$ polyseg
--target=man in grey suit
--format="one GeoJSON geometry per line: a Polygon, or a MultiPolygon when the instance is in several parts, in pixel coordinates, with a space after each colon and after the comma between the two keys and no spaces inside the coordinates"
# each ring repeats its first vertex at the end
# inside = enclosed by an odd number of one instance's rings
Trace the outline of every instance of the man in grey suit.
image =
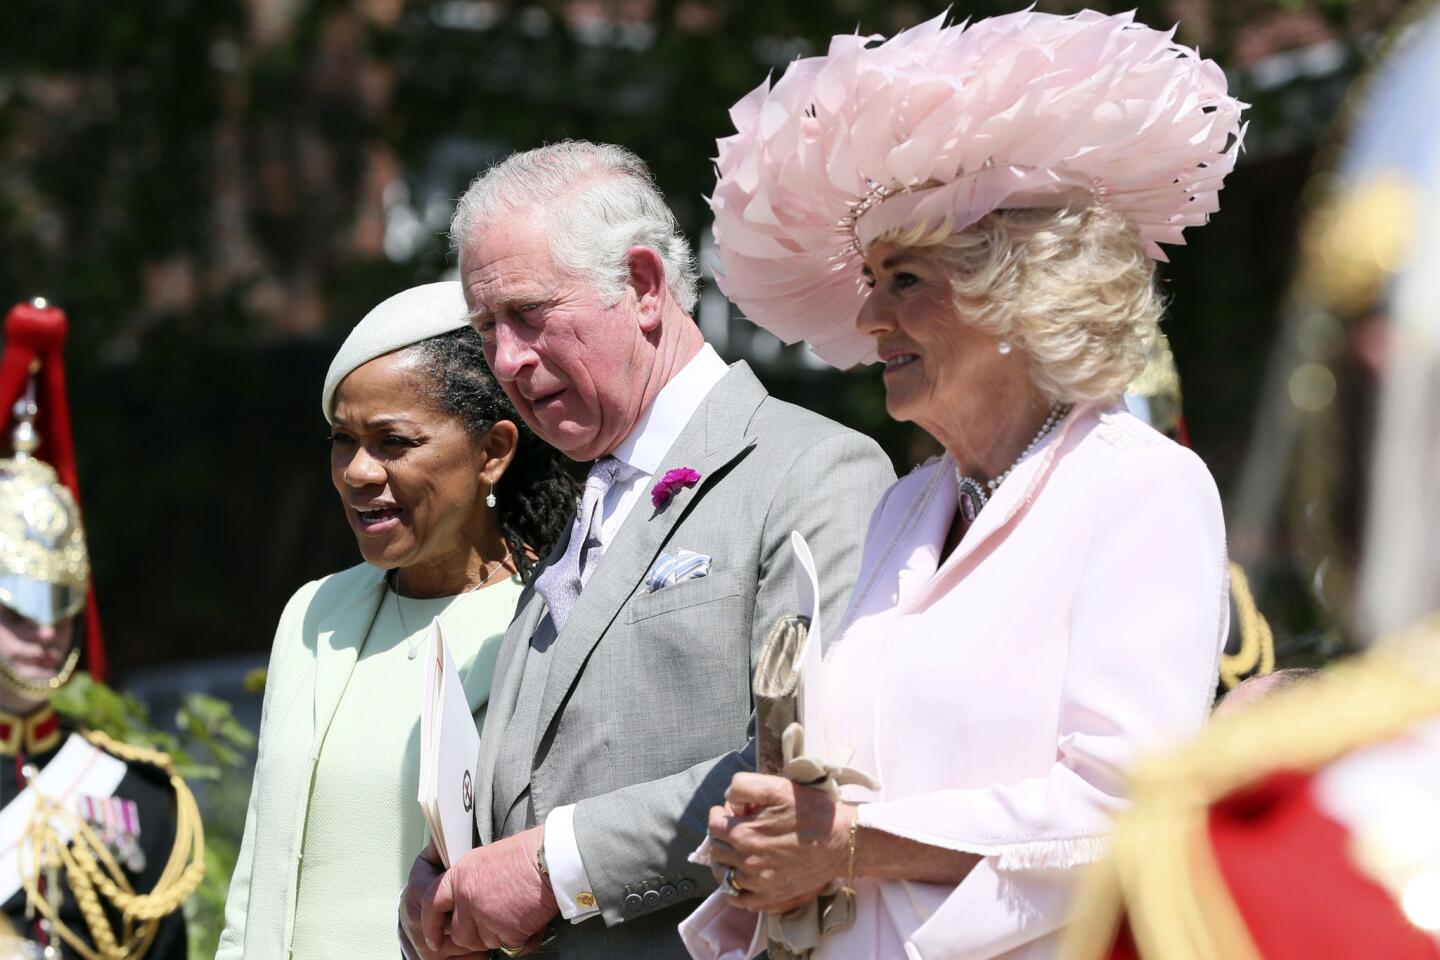
{"type": "Polygon", "coordinates": [[[838,626],[855,576],[870,511],[895,475],[874,441],[769,395],[743,362],[727,367],[704,341],[692,318],[697,282],[688,245],[640,159],[618,147],[568,142],[513,156],[478,179],[460,201],[452,228],[466,294],[492,370],[524,419],[545,439],[578,461],[594,461],[569,539],[554,550],[522,597],[500,654],[482,735],[476,806],[481,845],[442,873],[427,855],[417,860],[401,906],[401,926],[421,957],[459,956],[497,949],[509,955],[536,951],[571,958],[684,958],[676,924],[715,886],[709,870],[686,859],[705,837],[709,806],[720,803],[734,773],[752,768],[750,671],[773,621],[793,610],[795,568],[788,540],[793,529],[807,537],[821,570],[824,621],[838,626]]]}

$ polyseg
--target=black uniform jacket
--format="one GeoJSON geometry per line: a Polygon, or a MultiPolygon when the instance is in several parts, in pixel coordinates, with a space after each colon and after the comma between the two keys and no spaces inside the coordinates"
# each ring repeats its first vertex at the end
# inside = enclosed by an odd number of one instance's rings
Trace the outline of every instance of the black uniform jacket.
{"type": "MultiPolygon", "coordinates": [[[[148,764],[131,762],[113,796],[135,802],[139,821],[139,846],[143,853],[143,863],[138,871],[133,871],[121,861],[133,889],[143,894],[153,890],[171,854],[176,834],[176,804],[174,792],[164,771],[148,764]]],[[[183,911],[178,909],[161,920],[157,936],[144,958],[148,960],[186,960],[187,940],[183,911]]],[[[0,755],[0,806],[14,800],[20,792],[22,767],[28,762],[43,768],[59,751],[71,731],[66,730],[53,750],[34,756],[0,755]]],[[[19,935],[42,942],[36,917],[28,920],[25,915],[26,894],[21,888],[3,906],[3,912],[19,935]]],[[[64,889],[60,915],[62,922],[94,946],[90,931],[62,872],[59,879],[64,889]]],[[[107,905],[112,927],[117,933],[122,929],[119,911],[107,905]]],[[[60,942],[65,959],[79,957],[67,944],[60,942]]]]}

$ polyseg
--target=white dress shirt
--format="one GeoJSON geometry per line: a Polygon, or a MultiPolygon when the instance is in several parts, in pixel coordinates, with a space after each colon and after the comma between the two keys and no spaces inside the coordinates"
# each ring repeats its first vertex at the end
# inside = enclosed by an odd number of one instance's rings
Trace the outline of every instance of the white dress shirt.
{"type": "MultiPolygon", "coordinates": [[[[613,539],[636,504],[647,495],[663,459],[712,388],[728,373],[728,367],[708,343],[664,386],[628,436],[611,454],[623,464],[602,502],[598,537],[601,554],[613,539]]],[[[600,913],[578,848],[573,825],[574,805],[566,805],[553,809],[545,820],[544,850],[551,883],[562,916],[576,923],[600,913]]],[[[594,568],[593,563],[582,572],[582,584],[594,568]]]]}

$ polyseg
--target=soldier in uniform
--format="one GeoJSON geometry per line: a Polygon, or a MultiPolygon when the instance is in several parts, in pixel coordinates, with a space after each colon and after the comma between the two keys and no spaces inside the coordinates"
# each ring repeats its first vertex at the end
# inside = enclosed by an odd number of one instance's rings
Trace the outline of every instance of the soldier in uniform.
{"type": "MultiPolygon", "coordinates": [[[[64,328],[64,315],[41,303],[18,306],[6,321],[6,354],[31,348],[37,329],[53,340],[54,350],[32,350],[25,367],[31,375],[17,407],[13,455],[0,461],[0,960],[70,958],[89,960],[184,960],[188,948],[181,906],[203,875],[203,838],[196,802],[163,753],[127,745],[95,732],[73,728],[57,714],[50,701],[76,671],[83,647],[90,567],[76,499],[51,465],[38,457],[44,429],[37,425],[34,366],[41,354],[56,362],[64,328]]],[[[68,422],[56,432],[68,441],[68,422]]]]}
{"type": "Polygon", "coordinates": [[[1249,490],[1290,489],[1280,515],[1310,583],[1348,641],[1368,649],[1308,680],[1215,720],[1195,745],[1136,772],[1133,810],[1120,822],[1113,854],[1090,878],[1069,948],[1070,957],[1136,960],[1440,959],[1440,215],[1440,117],[1433,100],[1440,83],[1440,4],[1421,4],[1392,40],[1382,65],[1349,98],[1350,139],[1337,165],[1316,184],[1285,341],[1292,351],[1255,444],[1257,477],[1290,461],[1290,483],[1248,483],[1249,490]]]}

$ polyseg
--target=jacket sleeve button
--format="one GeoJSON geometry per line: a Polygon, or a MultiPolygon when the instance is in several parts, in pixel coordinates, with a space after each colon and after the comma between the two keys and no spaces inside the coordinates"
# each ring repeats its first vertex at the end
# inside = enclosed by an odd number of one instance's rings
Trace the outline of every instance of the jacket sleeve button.
{"type": "Polygon", "coordinates": [[[677,885],[678,894],[683,897],[687,897],[693,894],[695,890],[695,884],[692,880],[686,879],[681,879],[677,885]]]}
{"type": "Polygon", "coordinates": [[[639,894],[631,893],[626,895],[624,902],[624,908],[625,912],[633,912],[641,908],[643,902],[642,898],[639,894]]]}
{"type": "Polygon", "coordinates": [[[661,900],[668,903],[675,900],[678,894],[676,886],[668,883],[660,887],[659,893],[661,900]]]}
{"type": "Polygon", "coordinates": [[[653,908],[661,903],[661,894],[656,890],[651,889],[645,892],[643,896],[643,902],[645,906],[653,908]]]}

